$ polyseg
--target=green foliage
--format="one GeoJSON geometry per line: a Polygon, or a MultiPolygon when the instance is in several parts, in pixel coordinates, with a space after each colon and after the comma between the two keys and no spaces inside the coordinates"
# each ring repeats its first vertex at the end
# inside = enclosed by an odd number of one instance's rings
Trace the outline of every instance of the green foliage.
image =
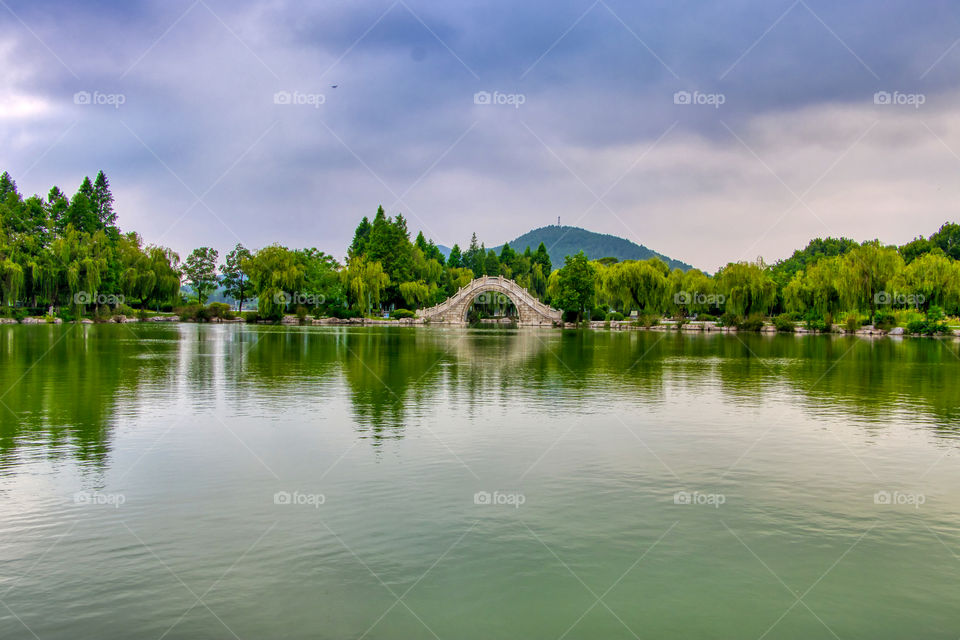
{"type": "Polygon", "coordinates": [[[259,314],[256,312],[244,312],[243,317],[244,321],[248,324],[256,324],[259,320],[259,314]]]}
{"type": "Polygon", "coordinates": [[[736,315],[767,314],[777,301],[777,288],[768,268],[761,262],[754,263],[741,262],[730,263],[717,272],[717,292],[724,297],[726,309],[736,315]]]}
{"type": "Polygon", "coordinates": [[[230,305],[225,303],[217,302],[212,302],[207,308],[207,314],[209,318],[215,318],[227,320],[231,320],[235,317],[230,305]]]}
{"type": "MultiPolygon", "coordinates": [[[[645,261],[652,258],[657,258],[665,262],[671,270],[677,268],[684,270],[692,268],[687,264],[661,255],[644,246],[613,235],[597,233],[577,227],[550,225],[525,233],[509,243],[513,248],[528,247],[538,247],[543,246],[543,256],[553,264],[559,264],[569,257],[582,250],[591,261],[607,257],[613,257],[619,260],[645,261]]],[[[544,264],[546,274],[551,271],[551,264],[544,264]]]]}
{"type": "Polygon", "coordinates": [[[193,289],[197,295],[198,301],[201,305],[205,304],[210,292],[216,288],[219,281],[217,274],[217,267],[218,253],[215,249],[208,247],[201,247],[192,251],[184,263],[183,272],[187,282],[193,289]]]}
{"type": "Polygon", "coordinates": [[[586,255],[581,251],[576,256],[566,256],[564,267],[558,270],[556,303],[563,310],[569,312],[576,312],[578,322],[582,319],[587,309],[592,307],[594,297],[595,275],[594,267],[587,259],[586,255]]]}
{"type": "Polygon", "coordinates": [[[874,320],[874,326],[878,329],[885,331],[888,331],[897,326],[897,321],[895,315],[888,313],[880,313],[878,312],[874,320]]]}
{"type": "Polygon", "coordinates": [[[795,332],[795,326],[794,321],[790,314],[785,313],[777,316],[773,319],[773,323],[778,332],[795,332]]]}
{"type": "Polygon", "coordinates": [[[847,316],[844,321],[844,329],[849,333],[853,333],[860,329],[862,325],[861,317],[856,313],[852,313],[847,316]]]}
{"type": "Polygon", "coordinates": [[[931,336],[941,334],[949,334],[950,330],[949,325],[944,321],[945,315],[941,307],[935,306],[931,306],[926,313],[924,317],[911,320],[907,325],[907,332],[913,334],[918,334],[931,336]]]}
{"type": "Polygon", "coordinates": [[[239,242],[225,257],[225,263],[220,266],[221,278],[221,283],[224,287],[226,295],[238,302],[238,311],[242,312],[244,302],[250,297],[251,287],[247,270],[253,254],[239,242]]]}
{"type": "Polygon", "coordinates": [[[182,321],[201,322],[205,322],[209,320],[209,315],[206,307],[198,303],[194,303],[175,309],[176,314],[182,321]]]}
{"type": "Polygon", "coordinates": [[[624,320],[624,316],[622,313],[615,311],[606,314],[606,320],[611,321],[620,321],[624,320]]]}
{"type": "Polygon", "coordinates": [[[411,318],[415,317],[415,312],[407,309],[396,309],[390,312],[390,317],[397,319],[411,318]]]}
{"type": "Polygon", "coordinates": [[[741,319],[736,325],[738,331],[751,332],[757,332],[761,331],[764,325],[764,315],[758,312],[754,312],[745,318],[741,319]]]}
{"type": "Polygon", "coordinates": [[[724,312],[720,317],[717,322],[718,326],[727,327],[735,327],[739,324],[741,320],[741,316],[730,312],[724,312]]]}

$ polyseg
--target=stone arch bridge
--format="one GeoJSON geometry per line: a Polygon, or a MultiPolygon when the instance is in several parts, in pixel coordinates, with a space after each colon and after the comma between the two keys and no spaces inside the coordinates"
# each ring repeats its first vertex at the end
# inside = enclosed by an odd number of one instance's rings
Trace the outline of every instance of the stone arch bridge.
{"type": "Polygon", "coordinates": [[[472,281],[444,302],[429,308],[418,310],[416,316],[432,323],[459,324],[466,324],[468,310],[477,296],[486,293],[496,293],[504,295],[515,305],[519,316],[517,325],[526,326],[551,326],[555,323],[561,323],[563,313],[544,304],[513,280],[499,276],[483,276],[472,281]]]}

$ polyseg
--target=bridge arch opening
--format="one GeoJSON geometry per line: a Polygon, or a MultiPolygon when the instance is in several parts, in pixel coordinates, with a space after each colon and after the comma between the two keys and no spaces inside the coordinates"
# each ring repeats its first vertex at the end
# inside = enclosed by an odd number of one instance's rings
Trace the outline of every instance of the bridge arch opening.
{"type": "Polygon", "coordinates": [[[465,306],[463,321],[469,324],[488,323],[515,323],[519,321],[520,315],[517,305],[508,294],[498,290],[491,289],[480,291],[474,294],[470,303],[465,306]]]}

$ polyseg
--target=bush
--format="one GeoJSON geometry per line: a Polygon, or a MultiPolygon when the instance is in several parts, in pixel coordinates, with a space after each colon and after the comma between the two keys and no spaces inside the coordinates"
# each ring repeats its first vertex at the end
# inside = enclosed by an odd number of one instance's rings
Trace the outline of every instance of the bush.
{"type": "Polygon", "coordinates": [[[74,321],[77,319],[74,315],[69,309],[63,308],[57,313],[57,317],[61,318],[65,323],[74,321]]]}
{"type": "Polygon", "coordinates": [[[578,311],[572,310],[574,311],[564,311],[562,316],[564,322],[578,322],[578,311]]]}
{"type": "Polygon", "coordinates": [[[326,312],[329,317],[340,319],[346,319],[362,317],[362,313],[358,310],[341,307],[330,307],[326,312]]]}
{"type": "Polygon", "coordinates": [[[795,328],[794,321],[791,314],[784,313],[777,316],[772,320],[778,332],[794,332],[795,328]]]}
{"type": "Polygon", "coordinates": [[[741,317],[733,313],[729,312],[725,312],[725,313],[721,315],[718,321],[718,326],[729,327],[734,327],[739,325],[742,321],[741,317]]]}
{"type": "Polygon", "coordinates": [[[844,329],[849,333],[853,333],[860,329],[862,325],[860,318],[857,314],[851,314],[846,317],[844,324],[844,329]]]}
{"type": "Polygon", "coordinates": [[[205,322],[209,320],[210,316],[210,312],[207,307],[195,303],[177,309],[176,313],[182,321],[205,322]]]}
{"type": "Polygon", "coordinates": [[[897,322],[894,315],[890,314],[877,313],[874,320],[874,325],[875,327],[884,331],[888,331],[897,326],[897,322]]]}
{"type": "Polygon", "coordinates": [[[636,324],[647,328],[658,325],[660,321],[660,317],[655,314],[649,314],[645,313],[639,315],[636,324]]]}
{"type": "Polygon", "coordinates": [[[308,314],[308,309],[301,305],[296,308],[295,313],[297,317],[300,324],[305,324],[308,314]]]}
{"type": "Polygon", "coordinates": [[[244,321],[249,324],[256,324],[259,320],[259,316],[257,312],[244,312],[243,317],[244,321]]]}
{"type": "Polygon", "coordinates": [[[931,306],[928,310],[925,317],[912,320],[907,324],[907,332],[912,334],[931,335],[950,333],[949,325],[943,321],[944,315],[943,310],[939,307],[935,306],[931,306]]]}
{"type": "Polygon", "coordinates": [[[624,314],[614,311],[607,314],[606,319],[608,321],[622,321],[624,318],[624,314]]]}
{"type": "Polygon", "coordinates": [[[218,302],[209,303],[207,310],[209,317],[229,320],[234,318],[234,314],[229,304],[218,302]]]}
{"type": "Polygon", "coordinates": [[[697,320],[707,322],[713,322],[717,320],[716,316],[712,315],[708,313],[702,313],[697,315],[697,320]]]}
{"type": "Polygon", "coordinates": [[[106,305],[99,305],[93,312],[93,318],[95,322],[109,322],[112,318],[114,314],[112,310],[106,305]]]}
{"type": "MultiPolygon", "coordinates": [[[[815,313],[808,313],[808,314],[805,320],[805,326],[807,330],[821,332],[826,331],[830,331],[832,319],[829,321],[825,318],[819,316],[815,313]]],[[[830,317],[828,313],[828,318],[830,317]]]]}
{"type": "Polygon", "coordinates": [[[415,312],[410,310],[400,308],[402,309],[396,309],[390,313],[390,317],[397,319],[411,318],[415,317],[415,312]]]}
{"type": "Polygon", "coordinates": [[[113,310],[114,315],[121,315],[129,317],[135,317],[137,313],[133,308],[123,303],[122,303],[115,306],[113,310]]]}
{"type": "Polygon", "coordinates": [[[589,318],[591,320],[604,320],[607,315],[607,310],[600,307],[595,307],[592,309],[588,310],[589,318]]]}
{"type": "Polygon", "coordinates": [[[760,332],[764,325],[764,318],[762,314],[758,313],[753,313],[736,324],[738,331],[755,332],[760,332]]]}

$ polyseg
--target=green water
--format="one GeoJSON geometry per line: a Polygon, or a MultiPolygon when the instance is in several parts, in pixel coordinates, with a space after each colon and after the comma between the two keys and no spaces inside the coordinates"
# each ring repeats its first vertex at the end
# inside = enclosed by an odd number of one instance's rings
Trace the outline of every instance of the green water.
{"type": "Polygon", "coordinates": [[[960,350],[954,341],[542,331],[93,325],[0,328],[0,639],[220,638],[545,638],[959,638],[960,626],[960,350]]]}

